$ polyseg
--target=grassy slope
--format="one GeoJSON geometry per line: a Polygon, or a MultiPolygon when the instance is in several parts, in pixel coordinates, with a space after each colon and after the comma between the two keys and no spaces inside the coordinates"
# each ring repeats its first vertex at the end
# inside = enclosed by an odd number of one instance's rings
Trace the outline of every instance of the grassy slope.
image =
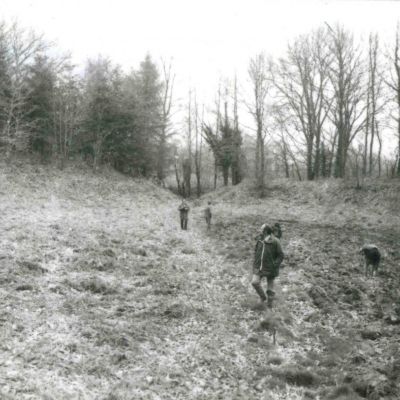
{"type": "Polygon", "coordinates": [[[311,188],[277,186],[265,200],[251,200],[239,189],[219,193],[213,229],[207,233],[201,218],[201,202],[194,204],[189,232],[178,230],[177,198],[144,182],[134,182],[111,172],[101,177],[72,171],[62,173],[38,167],[30,172],[23,166],[3,167],[0,176],[1,215],[0,320],[0,397],[14,399],[226,399],[243,398],[300,399],[306,396],[322,398],[338,384],[347,380],[359,393],[384,391],[386,397],[396,396],[393,384],[398,374],[398,326],[384,323],[384,317],[393,312],[392,304],[396,297],[399,254],[396,246],[398,237],[391,203],[383,210],[361,212],[358,204],[351,204],[358,195],[329,204],[330,195],[315,202],[311,188]],[[273,346],[267,323],[272,317],[264,310],[260,310],[249,284],[249,271],[255,229],[266,219],[286,219],[283,243],[288,256],[279,284],[278,295],[282,300],[274,315],[278,322],[278,344],[273,346]],[[355,250],[369,235],[386,250],[385,271],[374,283],[362,277],[355,250]],[[351,213],[352,223],[344,233],[339,228],[351,213]],[[363,226],[379,224],[377,231],[365,234],[363,226]],[[341,249],[335,259],[331,256],[339,244],[341,249]],[[375,334],[376,340],[360,338],[375,334]]]}

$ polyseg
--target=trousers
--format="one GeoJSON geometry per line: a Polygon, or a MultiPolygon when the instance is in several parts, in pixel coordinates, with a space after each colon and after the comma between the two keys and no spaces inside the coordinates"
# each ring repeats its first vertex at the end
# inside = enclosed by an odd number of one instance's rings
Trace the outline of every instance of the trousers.
{"type": "MultiPolygon", "coordinates": [[[[262,277],[261,276],[257,274],[253,274],[251,283],[254,288],[260,297],[263,301],[267,300],[267,297],[262,287],[261,282],[262,277]]],[[[274,281],[275,278],[271,278],[267,277],[267,294],[271,294],[273,297],[274,281]]]]}
{"type": "Polygon", "coordinates": [[[181,229],[183,230],[187,230],[188,220],[187,218],[182,218],[180,219],[181,223],[181,229]]]}

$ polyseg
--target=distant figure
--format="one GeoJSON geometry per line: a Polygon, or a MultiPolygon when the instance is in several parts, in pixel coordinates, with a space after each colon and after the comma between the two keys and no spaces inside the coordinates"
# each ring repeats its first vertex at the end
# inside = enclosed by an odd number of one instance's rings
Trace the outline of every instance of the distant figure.
{"type": "Polygon", "coordinates": [[[282,230],[280,225],[278,222],[274,224],[273,229],[273,233],[276,238],[281,239],[282,235],[282,230]]]}
{"type": "Polygon", "coordinates": [[[363,254],[365,259],[365,274],[367,277],[370,276],[374,277],[378,268],[380,263],[381,255],[379,250],[377,246],[372,244],[365,244],[360,250],[360,254],[363,254]]]}
{"type": "Polygon", "coordinates": [[[284,256],[279,240],[272,233],[272,228],[265,224],[261,228],[261,234],[257,238],[253,268],[252,285],[255,289],[263,302],[268,300],[267,305],[271,309],[273,306],[273,302],[275,294],[274,290],[274,280],[279,274],[279,269],[284,256]],[[261,280],[263,277],[267,277],[267,297],[261,285],[261,280]]]}
{"type": "Polygon", "coordinates": [[[183,199],[181,204],[178,209],[180,213],[180,217],[181,227],[182,230],[187,230],[188,220],[188,216],[190,208],[186,201],[183,199]]]}
{"type": "Polygon", "coordinates": [[[204,216],[206,221],[207,227],[207,229],[210,229],[211,225],[212,214],[211,209],[211,201],[208,201],[208,205],[204,210],[204,216]]]}

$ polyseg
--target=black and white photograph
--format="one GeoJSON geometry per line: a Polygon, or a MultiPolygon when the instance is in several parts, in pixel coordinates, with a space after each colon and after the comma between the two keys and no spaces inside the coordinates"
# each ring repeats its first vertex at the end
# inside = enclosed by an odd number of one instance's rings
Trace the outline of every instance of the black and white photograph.
{"type": "Polygon", "coordinates": [[[0,400],[400,400],[400,1],[359,0],[0,0],[0,400]]]}

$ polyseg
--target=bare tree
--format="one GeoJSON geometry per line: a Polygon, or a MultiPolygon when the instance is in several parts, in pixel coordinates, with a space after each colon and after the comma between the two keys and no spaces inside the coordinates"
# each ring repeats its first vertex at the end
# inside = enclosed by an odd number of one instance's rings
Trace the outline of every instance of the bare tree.
{"type": "Polygon", "coordinates": [[[191,184],[192,162],[192,132],[193,128],[192,119],[192,94],[191,90],[189,91],[187,117],[186,119],[187,127],[186,135],[187,133],[187,157],[183,161],[182,166],[183,170],[183,174],[185,189],[185,195],[190,197],[191,193],[191,184]]]}
{"type": "Polygon", "coordinates": [[[301,150],[297,143],[297,139],[295,134],[296,130],[291,123],[293,119],[285,113],[286,108],[281,105],[277,104],[272,108],[274,119],[274,130],[279,131],[279,136],[277,142],[278,147],[280,150],[281,157],[284,164],[285,172],[285,176],[289,179],[291,169],[296,175],[300,182],[302,179],[299,163],[295,153],[292,149],[293,145],[296,149],[296,153],[301,155],[301,150]],[[292,168],[289,168],[291,164],[292,168]]]}
{"type": "Polygon", "coordinates": [[[360,144],[357,149],[353,147],[350,147],[349,152],[350,156],[349,158],[352,169],[353,174],[356,180],[356,188],[359,189],[361,188],[361,177],[362,175],[360,169],[361,171],[362,166],[359,165],[362,164],[363,156],[363,149],[361,144],[360,144]]]}
{"type": "Polygon", "coordinates": [[[377,157],[378,169],[378,177],[381,177],[382,163],[382,136],[379,128],[379,124],[377,120],[376,122],[375,120],[376,126],[375,130],[378,142],[378,153],[377,157]]]}
{"type": "Polygon", "coordinates": [[[202,153],[202,141],[203,137],[200,132],[203,124],[204,108],[203,109],[202,115],[199,128],[199,121],[198,108],[197,99],[195,96],[195,102],[194,106],[195,118],[194,125],[195,123],[195,147],[194,162],[195,166],[196,184],[196,188],[197,196],[200,197],[202,192],[201,183],[201,175],[202,153]]]}
{"type": "Polygon", "coordinates": [[[170,130],[170,122],[172,105],[175,76],[172,72],[172,65],[171,61],[167,66],[166,61],[162,60],[162,78],[163,82],[162,95],[161,124],[161,128],[159,133],[158,144],[157,172],[157,176],[160,182],[164,182],[166,164],[167,146],[168,140],[176,133],[170,130]]]}
{"type": "Polygon", "coordinates": [[[176,182],[177,184],[177,188],[179,195],[183,196],[185,195],[184,190],[183,181],[182,183],[179,171],[179,157],[176,151],[174,158],[174,166],[176,182]]]}
{"type": "Polygon", "coordinates": [[[78,133],[78,124],[80,116],[81,94],[79,81],[77,77],[72,74],[72,66],[68,65],[63,72],[59,75],[53,101],[54,103],[54,151],[59,157],[60,167],[63,168],[65,160],[67,160],[74,140],[78,133]]]}
{"type": "MultiPolygon", "coordinates": [[[[217,97],[216,102],[216,111],[215,132],[215,139],[218,140],[221,121],[221,114],[220,110],[221,104],[221,82],[219,82],[217,97]]],[[[213,149],[214,159],[214,190],[215,190],[217,186],[218,170],[218,158],[216,157],[216,153],[213,149]]],[[[211,148],[213,147],[210,144],[211,148]]]]}
{"type": "Polygon", "coordinates": [[[236,74],[234,79],[233,106],[233,127],[232,150],[231,175],[233,185],[239,184],[242,180],[241,161],[241,150],[242,138],[241,131],[239,127],[238,101],[238,94],[237,79],[236,74]]]}
{"type": "Polygon", "coordinates": [[[389,59],[393,67],[390,71],[390,78],[386,82],[389,87],[394,93],[394,101],[396,105],[396,109],[395,114],[393,117],[397,125],[397,167],[396,172],[399,177],[400,175],[400,27],[398,24],[396,34],[395,43],[392,55],[389,55],[389,59]]]}
{"type": "Polygon", "coordinates": [[[231,168],[232,158],[232,149],[233,129],[228,120],[226,111],[228,107],[225,107],[225,114],[224,123],[222,123],[220,129],[221,135],[218,135],[210,125],[204,124],[202,131],[205,139],[212,151],[218,167],[221,167],[222,171],[224,186],[227,186],[229,181],[229,169],[231,168]]]}
{"type": "Polygon", "coordinates": [[[28,134],[28,127],[24,126],[24,116],[30,111],[24,107],[30,92],[27,90],[27,77],[29,73],[29,67],[33,61],[36,55],[46,50],[47,46],[44,41],[42,36],[38,36],[32,31],[28,31],[19,27],[17,23],[13,23],[6,33],[8,42],[9,54],[10,94],[6,106],[6,123],[4,129],[3,134],[7,143],[12,147],[18,145],[27,146],[28,134]]]}
{"type": "Polygon", "coordinates": [[[288,178],[290,177],[290,172],[289,157],[290,157],[288,144],[287,144],[283,129],[281,129],[280,132],[280,139],[277,143],[280,153],[279,155],[283,164],[284,167],[285,177],[288,178]]]}
{"type": "Polygon", "coordinates": [[[330,80],[333,90],[333,102],[331,112],[331,118],[337,133],[337,142],[335,162],[334,176],[341,179],[345,176],[347,156],[351,144],[358,133],[365,127],[366,117],[365,118],[366,105],[363,99],[365,98],[364,71],[360,51],[355,47],[353,35],[342,27],[336,25],[335,30],[329,27],[331,35],[330,50],[334,56],[329,70],[330,80]]]}
{"type": "Polygon", "coordinates": [[[259,187],[263,190],[265,185],[265,139],[267,131],[265,122],[267,106],[266,101],[269,90],[269,86],[267,74],[267,61],[265,55],[261,53],[251,59],[248,71],[252,87],[253,96],[252,103],[248,105],[248,110],[254,119],[256,126],[256,146],[255,161],[256,159],[255,172],[256,180],[259,187]]]}
{"type": "Polygon", "coordinates": [[[378,140],[378,143],[381,144],[381,137],[376,137],[376,127],[378,123],[378,118],[385,104],[382,100],[383,79],[378,68],[379,39],[377,34],[374,35],[370,34],[369,38],[368,61],[368,78],[366,119],[365,126],[364,152],[363,155],[363,166],[362,171],[364,176],[367,174],[372,175],[374,164],[374,146],[375,136],[378,140]]]}
{"type": "Polygon", "coordinates": [[[305,147],[307,179],[311,180],[320,175],[320,147],[323,134],[323,129],[330,109],[331,101],[328,97],[329,73],[330,60],[331,56],[326,46],[327,35],[325,30],[320,29],[308,35],[300,36],[293,44],[289,45],[286,58],[281,58],[278,63],[271,68],[273,84],[277,91],[279,101],[286,112],[295,122],[296,127],[303,135],[305,147]]]}

